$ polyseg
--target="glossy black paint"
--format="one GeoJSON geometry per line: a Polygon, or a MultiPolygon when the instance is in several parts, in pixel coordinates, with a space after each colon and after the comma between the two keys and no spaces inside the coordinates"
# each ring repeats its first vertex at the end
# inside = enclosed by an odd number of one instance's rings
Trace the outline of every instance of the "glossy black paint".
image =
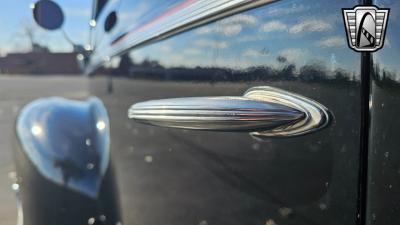
{"type": "Polygon", "coordinates": [[[383,1],[373,1],[379,7],[390,7],[390,15],[387,28],[386,39],[384,48],[373,54],[372,61],[373,63],[371,73],[372,80],[371,84],[370,109],[369,147],[368,162],[367,211],[367,224],[381,225],[382,224],[400,224],[400,219],[399,215],[400,209],[400,181],[400,159],[399,148],[400,144],[398,136],[400,127],[400,122],[398,118],[400,97],[399,68],[398,62],[400,49],[398,38],[400,21],[399,16],[400,5],[398,1],[387,0],[383,1]]]}
{"type": "Polygon", "coordinates": [[[119,212],[118,193],[115,183],[114,173],[109,157],[109,128],[108,117],[103,105],[98,99],[92,98],[85,102],[75,101],[58,98],[48,98],[34,101],[23,108],[16,122],[15,156],[17,175],[17,183],[19,187],[19,196],[22,207],[24,224],[110,224],[114,225],[121,221],[119,212]]]}
{"type": "MultiPolygon", "coordinates": [[[[361,107],[360,88],[360,56],[347,47],[345,33],[341,16],[341,8],[355,6],[357,1],[331,1],[329,5],[319,1],[295,1],[278,2],[239,14],[183,33],[151,45],[145,46],[113,59],[95,75],[91,77],[91,92],[103,100],[110,114],[112,151],[117,161],[118,183],[121,188],[122,206],[127,224],[231,224],[282,224],[286,225],[319,224],[355,224],[357,219],[358,179],[360,148],[361,107]],[[244,133],[223,133],[190,131],[152,127],[136,123],[128,119],[126,115],[128,109],[132,104],[146,100],[178,97],[237,96],[253,86],[267,85],[298,93],[321,103],[331,110],[334,116],[331,126],[316,133],[296,138],[257,140],[244,133]],[[111,79],[113,92],[108,94],[111,79]]],[[[132,1],[123,1],[121,5],[128,7],[132,1]]],[[[130,22],[122,19],[120,25],[130,22]]],[[[131,8],[121,8],[127,12],[131,8]]]]}

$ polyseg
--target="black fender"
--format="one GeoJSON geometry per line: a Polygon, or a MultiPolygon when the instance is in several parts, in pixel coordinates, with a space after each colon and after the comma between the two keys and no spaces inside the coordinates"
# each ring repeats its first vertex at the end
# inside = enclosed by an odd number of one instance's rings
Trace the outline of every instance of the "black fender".
{"type": "Polygon", "coordinates": [[[19,114],[16,122],[14,144],[14,152],[17,177],[16,182],[13,187],[16,191],[20,207],[19,212],[19,221],[23,221],[24,225],[69,224],[122,224],[119,205],[118,192],[112,164],[110,158],[110,130],[108,117],[105,107],[99,99],[93,97],[85,101],[76,101],[55,97],[36,100],[26,105],[19,114]]]}

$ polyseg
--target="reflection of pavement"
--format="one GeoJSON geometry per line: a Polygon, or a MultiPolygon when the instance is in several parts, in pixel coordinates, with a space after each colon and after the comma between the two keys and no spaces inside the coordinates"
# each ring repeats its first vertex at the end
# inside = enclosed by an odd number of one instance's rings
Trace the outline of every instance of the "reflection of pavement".
{"type": "Polygon", "coordinates": [[[87,95],[87,82],[83,77],[71,76],[58,76],[54,77],[48,76],[41,76],[37,77],[29,76],[0,76],[0,154],[0,220],[2,225],[16,225],[16,203],[14,195],[11,189],[11,180],[8,173],[14,171],[14,167],[12,155],[12,143],[13,125],[17,114],[20,108],[27,103],[37,98],[51,96],[61,96],[76,99],[84,99],[87,95]]]}

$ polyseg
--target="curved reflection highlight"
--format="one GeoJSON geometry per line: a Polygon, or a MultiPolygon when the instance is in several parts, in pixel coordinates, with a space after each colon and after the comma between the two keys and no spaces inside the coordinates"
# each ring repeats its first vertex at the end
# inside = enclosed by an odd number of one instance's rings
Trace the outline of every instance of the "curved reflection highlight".
{"type": "Polygon", "coordinates": [[[24,152],[41,175],[55,183],[72,189],[93,198],[97,197],[99,191],[102,178],[105,173],[109,163],[109,123],[107,114],[104,106],[98,98],[91,98],[86,101],[76,101],[59,98],[46,98],[37,100],[25,106],[17,120],[17,135],[22,145],[24,152]]]}

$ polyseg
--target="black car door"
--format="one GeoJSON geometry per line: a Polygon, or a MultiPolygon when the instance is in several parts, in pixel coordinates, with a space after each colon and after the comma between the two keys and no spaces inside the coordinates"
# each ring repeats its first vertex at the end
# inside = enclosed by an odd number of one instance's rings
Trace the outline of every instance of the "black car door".
{"type": "Polygon", "coordinates": [[[94,29],[93,43],[97,44],[92,63],[107,62],[91,76],[91,93],[102,98],[108,110],[111,127],[111,150],[120,191],[124,224],[154,225],[159,224],[181,225],[194,224],[206,225],[211,224],[254,224],[267,225],[356,224],[359,193],[359,165],[361,113],[360,83],[361,75],[360,55],[347,47],[341,12],[341,8],[353,7],[358,1],[346,0],[321,1],[317,0],[259,1],[146,1],[121,0],[107,5],[100,14],[98,24],[102,24],[114,10],[119,18],[116,26],[106,35],[101,25],[94,29]],[[215,131],[193,130],[146,125],[128,118],[128,109],[134,104],[145,101],[170,98],[240,96],[252,88],[265,86],[276,88],[305,97],[321,104],[329,110],[330,124],[323,129],[295,137],[254,137],[247,131],[215,131]],[[200,10],[217,3],[220,11],[216,14],[200,10]],[[201,12],[208,15],[192,21],[191,17],[199,16],[201,12]],[[231,8],[237,2],[241,2],[239,8],[231,8]]]}
{"type": "Polygon", "coordinates": [[[390,8],[390,15],[387,27],[385,44],[384,48],[377,52],[372,54],[370,71],[371,77],[370,117],[370,127],[368,153],[367,196],[367,224],[397,224],[400,222],[399,213],[399,176],[400,172],[399,167],[399,155],[398,150],[399,142],[398,138],[399,122],[397,118],[399,107],[399,65],[398,61],[399,47],[399,42],[397,41],[399,22],[398,12],[400,8],[399,2],[395,1],[376,1],[377,6],[381,8],[390,8]]]}

